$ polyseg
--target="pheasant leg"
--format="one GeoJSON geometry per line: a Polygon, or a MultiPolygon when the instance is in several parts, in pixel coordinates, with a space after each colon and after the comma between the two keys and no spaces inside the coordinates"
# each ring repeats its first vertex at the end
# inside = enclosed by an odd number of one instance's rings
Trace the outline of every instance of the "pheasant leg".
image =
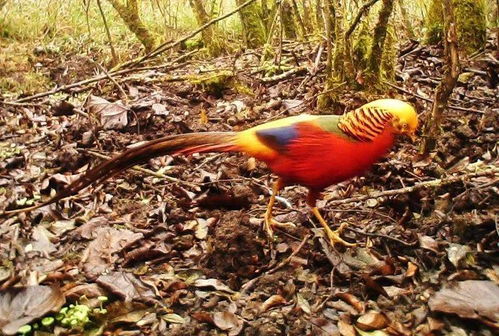
{"type": "Polygon", "coordinates": [[[340,237],[341,233],[347,225],[347,223],[342,223],[337,230],[332,230],[327,223],[320,213],[320,212],[316,205],[316,201],[319,195],[319,193],[314,192],[310,191],[308,197],[307,201],[310,207],[312,212],[316,218],[323,227],[326,234],[332,246],[336,244],[341,244],[347,247],[351,247],[356,246],[356,244],[347,242],[340,237]]]}
{"type": "Polygon", "coordinates": [[[284,184],[280,178],[273,184],[272,194],[269,200],[266,211],[264,217],[264,227],[266,231],[269,238],[274,239],[273,227],[279,227],[284,228],[295,227],[294,223],[283,223],[276,221],[273,217],[272,212],[276,197],[279,192],[284,186],[284,184]]]}

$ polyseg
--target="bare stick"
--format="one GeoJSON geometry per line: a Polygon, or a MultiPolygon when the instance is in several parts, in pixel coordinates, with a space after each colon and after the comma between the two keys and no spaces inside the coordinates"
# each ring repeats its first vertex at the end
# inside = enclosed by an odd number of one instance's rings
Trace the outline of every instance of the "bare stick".
{"type": "Polygon", "coordinates": [[[453,176],[440,179],[436,179],[415,184],[415,185],[398,189],[387,190],[373,193],[369,195],[365,195],[354,197],[338,200],[333,200],[328,202],[328,206],[333,206],[363,201],[380,197],[384,197],[410,193],[417,190],[425,188],[435,188],[472,178],[490,175],[495,175],[499,174],[499,167],[495,167],[487,169],[481,171],[453,176]]]}
{"type": "Polygon", "coordinates": [[[45,92],[40,93],[30,96],[18,99],[13,102],[3,102],[4,104],[19,103],[25,102],[44,97],[52,95],[56,93],[68,90],[77,87],[108,79],[108,75],[118,76],[129,73],[172,67],[174,63],[176,63],[198,51],[196,50],[183,55],[182,55],[168,63],[156,66],[152,66],[119,70],[120,71],[110,71],[106,74],[100,75],[84,80],[70,84],[61,86],[45,92]]]}
{"type": "MultiPolygon", "coordinates": [[[[433,100],[429,98],[419,95],[403,88],[395,85],[387,81],[383,81],[384,83],[393,88],[399,90],[399,91],[413,96],[419,99],[429,102],[433,102],[433,100]]],[[[462,111],[469,112],[484,114],[486,113],[483,111],[470,108],[466,108],[452,105],[448,105],[446,106],[450,109],[462,111]]]]}
{"type": "Polygon", "coordinates": [[[117,64],[118,62],[118,58],[115,50],[113,44],[110,31],[108,25],[106,18],[101,5],[101,1],[97,0],[99,11],[103,20],[104,25],[110,48],[113,60],[113,65],[117,64]]]}

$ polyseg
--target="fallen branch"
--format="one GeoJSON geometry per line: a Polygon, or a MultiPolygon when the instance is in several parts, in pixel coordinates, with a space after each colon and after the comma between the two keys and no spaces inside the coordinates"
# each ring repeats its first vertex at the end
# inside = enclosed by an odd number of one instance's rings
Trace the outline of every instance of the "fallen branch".
{"type": "Polygon", "coordinates": [[[153,70],[162,68],[166,68],[169,70],[173,69],[178,66],[173,64],[180,61],[198,51],[197,50],[184,54],[168,63],[156,66],[152,66],[119,70],[120,71],[110,71],[106,74],[99,75],[91,78],[70,84],[61,86],[48,91],[47,91],[30,96],[18,99],[13,102],[1,102],[4,104],[8,104],[10,105],[17,104],[48,96],[77,87],[89,84],[103,80],[109,80],[109,75],[118,76],[134,72],[153,70]]]}
{"type": "Polygon", "coordinates": [[[265,77],[260,80],[261,82],[266,83],[271,83],[284,80],[296,74],[299,74],[307,71],[307,67],[305,66],[300,66],[290,70],[274,76],[270,77],[265,77]]]}
{"type": "Polygon", "coordinates": [[[369,195],[358,196],[339,200],[333,200],[328,202],[328,206],[333,206],[351,203],[364,201],[369,199],[373,199],[381,197],[393,196],[403,194],[410,193],[417,190],[425,188],[436,188],[464,180],[483,176],[499,174],[499,167],[495,167],[481,171],[453,176],[440,179],[436,179],[415,184],[415,185],[402,188],[376,192],[369,195]]]}

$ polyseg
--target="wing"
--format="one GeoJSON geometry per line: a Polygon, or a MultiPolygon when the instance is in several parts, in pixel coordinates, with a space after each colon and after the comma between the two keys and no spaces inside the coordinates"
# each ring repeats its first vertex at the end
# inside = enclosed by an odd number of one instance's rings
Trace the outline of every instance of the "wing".
{"type": "Polygon", "coordinates": [[[287,145],[288,145],[299,136],[296,124],[290,126],[267,129],[258,130],[255,132],[256,136],[263,144],[276,151],[280,153],[285,153],[287,145]]]}

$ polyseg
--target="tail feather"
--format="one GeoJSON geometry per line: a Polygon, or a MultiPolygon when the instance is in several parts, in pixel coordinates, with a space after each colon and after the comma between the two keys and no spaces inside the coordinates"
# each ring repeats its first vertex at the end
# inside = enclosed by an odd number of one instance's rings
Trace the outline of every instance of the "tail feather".
{"type": "Polygon", "coordinates": [[[97,185],[131,167],[146,162],[152,158],[165,155],[180,154],[190,154],[204,152],[220,152],[237,151],[238,149],[234,141],[236,132],[207,132],[205,133],[195,133],[167,136],[157,139],[149,141],[143,144],[129,149],[115,157],[102,163],[86,172],[79,178],[63,189],[58,192],[55,196],[43,203],[27,208],[5,211],[4,214],[12,214],[29,211],[48,205],[75,194],[92,184],[97,185]]]}

